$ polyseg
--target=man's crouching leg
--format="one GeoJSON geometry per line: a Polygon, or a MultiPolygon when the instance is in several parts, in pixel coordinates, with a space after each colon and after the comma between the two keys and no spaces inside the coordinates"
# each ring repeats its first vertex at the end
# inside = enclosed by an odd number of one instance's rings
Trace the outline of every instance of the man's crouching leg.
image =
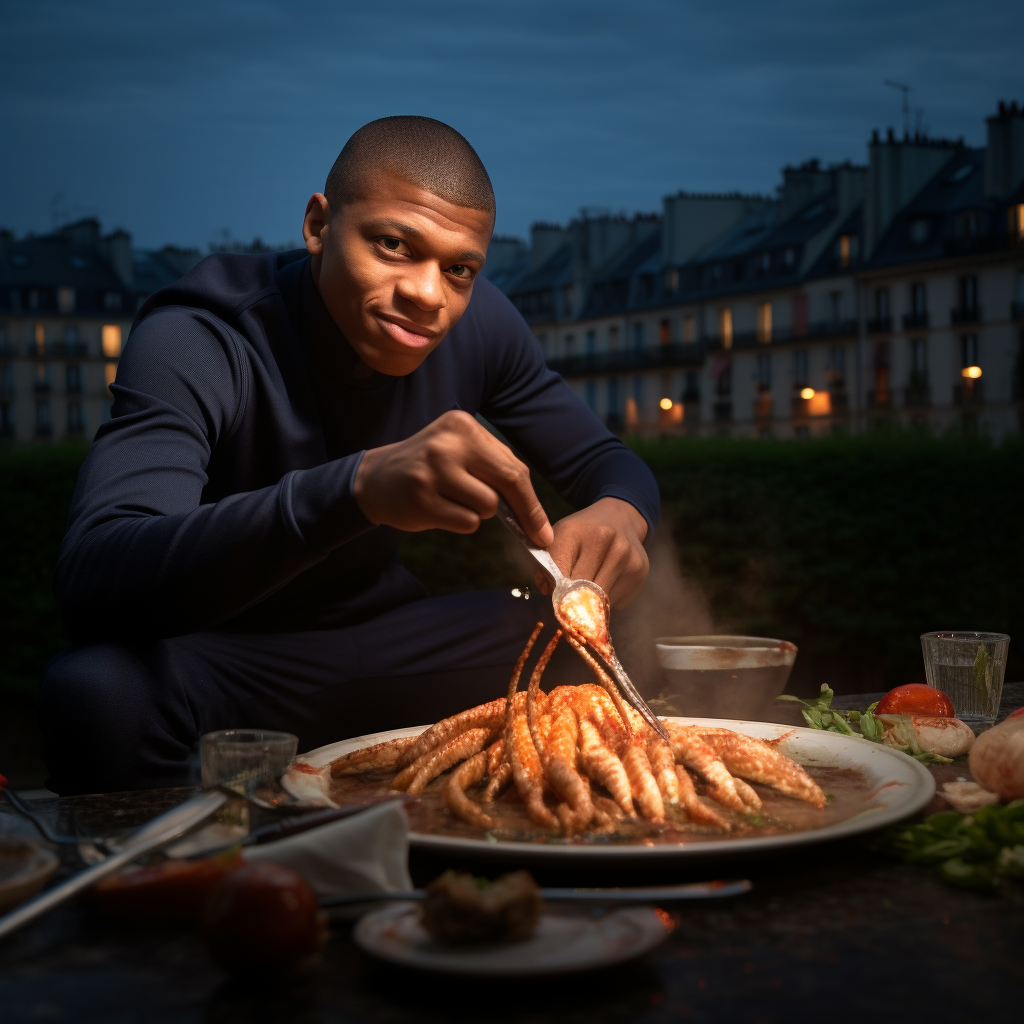
{"type": "Polygon", "coordinates": [[[50,773],[46,786],[62,795],[118,791],[180,785],[187,779],[187,762],[198,732],[187,699],[172,670],[175,660],[166,649],[174,641],[161,641],[136,646],[102,643],[67,648],[52,659],[44,672],[37,713],[44,740],[43,756],[50,773]]]}

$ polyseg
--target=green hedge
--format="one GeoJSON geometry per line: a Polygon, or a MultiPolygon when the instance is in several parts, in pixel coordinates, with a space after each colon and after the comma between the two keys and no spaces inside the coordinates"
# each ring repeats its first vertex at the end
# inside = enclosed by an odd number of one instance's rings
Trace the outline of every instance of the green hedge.
{"type": "MultiPolygon", "coordinates": [[[[842,691],[880,689],[922,676],[918,634],[937,627],[1002,630],[1017,638],[1010,650],[1009,678],[1024,679],[1024,441],[1015,436],[998,446],[973,438],[937,438],[911,433],[885,433],[797,442],[676,439],[631,442],[657,475],[684,572],[704,586],[720,629],[793,639],[801,648],[793,689],[810,690],[825,678],[842,691]]],[[[65,642],[51,595],[51,575],[83,447],[11,450],[0,455],[0,689],[32,692],[47,659],[65,642]]],[[[435,532],[408,536],[402,548],[405,562],[437,594],[521,581],[506,557],[500,525],[490,522],[471,538],[435,532]]],[[[540,492],[553,516],[567,511],[545,486],[540,492]]]]}
{"type": "Polygon", "coordinates": [[[0,455],[0,646],[0,691],[33,693],[47,660],[66,643],[52,594],[52,575],[79,469],[87,449],[83,444],[8,450],[0,455]]]}
{"type": "Polygon", "coordinates": [[[884,432],[800,442],[670,439],[633,445],[657,475],[684,571],[705,586],[717,622],[727,629],[793,640],[801,649],[795,681],[805,690],[827,677],[845,692],[886,687],[924,677],[918,635],[933,629],[983,629],[1011,634],[1009,678],[1024,678],[1024,441],[1017,435],[996,446],[982,439],[959,436],[937,438],[918,432],[884,432]]]}

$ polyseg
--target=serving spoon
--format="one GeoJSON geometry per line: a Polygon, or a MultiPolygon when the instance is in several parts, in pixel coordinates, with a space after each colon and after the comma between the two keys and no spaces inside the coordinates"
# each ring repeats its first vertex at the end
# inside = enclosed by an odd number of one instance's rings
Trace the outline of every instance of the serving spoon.
{"type": "Polygon", "coordinates": [[[610,617],[610,602],[604,590],[593,581],[582,579],[568,579],[560,570],[547,550],[534,545],[505,499],[499,493],[496,515],[552,579],[554,586],[552,601],[555,615],[561,625],[576,638],[584,641],[595,651],[611,672],[622,691],[626,700],[662,738],[671,743],[666,728],[642,697],[616,656],[607,627],[610,617]],[[601,603],[604,628],[600,636],[594,637],[581,631],[578,624],[569,619],[564,610],[565,598],[571,594],[583,590],[591,590],[601,603]]]}

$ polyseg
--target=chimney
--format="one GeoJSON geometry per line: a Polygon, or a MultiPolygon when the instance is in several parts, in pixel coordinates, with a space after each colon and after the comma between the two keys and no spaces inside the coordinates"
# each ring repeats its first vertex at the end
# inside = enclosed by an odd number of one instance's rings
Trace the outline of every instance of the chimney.
{"type": "Polygon", "coordinates": [[[557,225],[537,221],[531,228],[530,270],[534,271],[540,268],[560,248],[570,240],[570,230],[557,225]]]}
{"type": "Polygon", "coordinates": [[[681,192],[664,198],[662,250],[664,262],[669,265],[681,265],[692,259],[701,251],[744,218],[771,205],[774,201],[761,196],[736,193],[702,194],[681,192]]]}
{"type": "Polygon", "coordinates": [[[527,253],[527,247],[521,239],[511,236],[492,236],[487,251],[487,257],[483,273],[485,277],[498,273],[512,262],[527,253]]]}
{"type": "Polygon", "coordinates": [[[932,139],[919,135],[897,139],[890,127],[884,142],[875,131],[869,144],[869,163],[865,200],[865,257],[870,257],[895,217],[962,147],[962,143],[932,139]]]}
{"type": "Polygon", "coordinates": [[[60,234],[67,238],[76,246],[84,248],[92,248],[98,244],[100,236],[100,226],[98,220],[94,218],[86,218],[74,223],[63,226],[60,230],[60,234]]]}
{"type": "Polygon", "coordinates": [[[101,240],[97,247],[102,254],[106,258],[125,287],[129,289],[133,287],[133,258],[131,240],[131,235],[123,229],[118,229],[101,240]]]}
{"type": "Polygon", "coordinates": [[[1014,101],[1009,104],[1000,101],[997,114],[987,119],[987,144],[985,156],[985,197],[993,199],[1000,199],[1009,195],[1024,181],[1024,109],[1014,101]]]}

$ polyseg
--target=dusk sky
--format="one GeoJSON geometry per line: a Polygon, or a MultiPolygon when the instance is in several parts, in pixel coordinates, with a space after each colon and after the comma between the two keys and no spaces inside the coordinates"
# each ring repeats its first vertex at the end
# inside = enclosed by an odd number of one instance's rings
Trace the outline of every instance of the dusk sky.
{"type": "Polygon", "coordinates": [[[424,114],[452,123],[477,148],[493,179],[498,200],[497,232],[525,236],[534,220],[568,221],[582,206],[629,212],[658,209],[663,196],[680,190],[772,192],[783,165],[810,159],[864,161],[871,128],[901,127],[900,94],[882,83],[889,78],[911,85],[910,102],[931,134],[983,144],[985,120],[1000,99],[1024,100],[1024,3],[979,0],[707,2],[568,0],[435,4],[406,0],[369,4],[209,0],[193,3],[0,1],[0,227],[42,233],[59,220],[97,215],[106,229],[123,225],[141,246],[205,246],[223,235],[278,243],[299,239],[302,213],[347,137],[364,122],[394,112],[424,114]]]}

